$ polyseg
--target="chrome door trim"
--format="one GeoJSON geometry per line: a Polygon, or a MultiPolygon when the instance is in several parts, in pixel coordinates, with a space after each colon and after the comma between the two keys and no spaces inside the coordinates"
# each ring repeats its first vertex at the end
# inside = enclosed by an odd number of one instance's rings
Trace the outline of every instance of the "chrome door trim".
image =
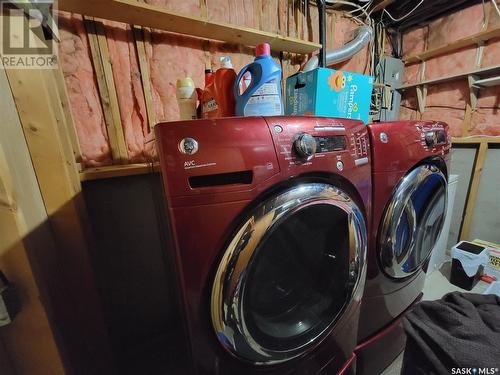
{"type": "Polygon", "coordinates": [[[286,190],[266,200],[255,208],[244,223],[240,226],[224,253],[217,270],[211,293],[211,311],[212,325],[221,344],[233,355],[254,364],[268,365],[287,361],[304,353],[309,345],[316,341],[332,328],[338,319],[349,305],[361,299],[366,272],[365,266],[366,256],[367,236],[365,220],[361,211],[350,197],[341,190],[328,184],[320,183],[307,183],[286,190]],[[286,351],[278,351],[265,348],[254,339],[246,326],[243,311],[244,287],[249,267],[254,259],[262,239],[284,220],[300,210],[317,204],[329,204],[341,209],[348,215],[349,237],[349,274],[350,278],[348,296],[348,301],[340,312],[322,332],[305,344],[286,351]]]}
{"type": "MultiPolygon", "coordinates": [[[[383,219],[380,225],[377,243],[380,263],[382,270],[389,276],[395,278],[405,278],[412,275],[420,269],[421,263],[414,269],[406,271],[402,268],[415,249],[416,243],[415,234],[422,223],[418,222],[411,198],[414,192],[418,190],[430,175],[438,175],[443,182],[445,204],[444,211],[446,214],[447,202],[447,179],[441,170],[433,164],[424,164],[414,169],[404,177],[396,187],[390,200],[386,207],[383,215],[383,219]],[[407,247],[398,255],[395,247],[396,241],[396,230],[404,214],[407,219],[411,228],[410,239],[407,247]]],[[[439,228],[438,237],[443,229],[439,228]]]]}

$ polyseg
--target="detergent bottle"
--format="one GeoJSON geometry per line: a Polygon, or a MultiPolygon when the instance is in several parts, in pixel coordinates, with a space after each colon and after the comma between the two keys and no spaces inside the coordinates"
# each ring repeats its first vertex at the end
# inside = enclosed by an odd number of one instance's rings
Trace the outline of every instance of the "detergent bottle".
{"type": "MultiPolygon", "coordinates": [[[[281,87],[281,68],[271,57],[269,44],[263,43],[256,46],[256,57],[253,63],[247,65],[240,71],[234,85],[234,92],[236,103],[236,107],[235,111],[237,116],[262,116],[283,115],[283,109],[281,87]],[[251,76],[250,85],[240,94],[240,81],[248,76],[249,72],[251,76]]],[[[247,85],[243,83],[243,87],[247,85]]]]}
{"type": "Polygon", "coordinates": [[[194,82],[191,77],[187,77],[182,79],[178,79],[176,83],[176,95],[179,107],[180,117],[181,120],[191,120],[197,118],[196,108],[197,104],[197,95],[194,82]]]}
{"type": "Polygon", "coordinates": [[[224,56],[220,58],[221,66],[215,73],[207,75],[206,73],[206,86],[202,93],[201,102],[201,118],[213,118],[234,116],[235,103],[233,93],[233,88],[236,77],[236,75],[229,57],[224,56]]]}

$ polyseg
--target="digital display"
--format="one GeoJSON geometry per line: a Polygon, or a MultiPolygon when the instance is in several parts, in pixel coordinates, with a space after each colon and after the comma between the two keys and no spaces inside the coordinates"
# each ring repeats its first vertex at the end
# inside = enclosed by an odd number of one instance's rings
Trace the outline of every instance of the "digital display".
{"type": "Polygon", "coordinates": [[[320,137],[315,137],[316,143],[316,153],[333,152],[331,151],[346,150],[346,140],[345,136],[324,136],[320,137]]]}
{"type": "Polygon", "coordinates": [[[438,130],[436,133],[436,140],[438,144],[446,143],[447,141],[445,132],[441,130],[438,130]]]}

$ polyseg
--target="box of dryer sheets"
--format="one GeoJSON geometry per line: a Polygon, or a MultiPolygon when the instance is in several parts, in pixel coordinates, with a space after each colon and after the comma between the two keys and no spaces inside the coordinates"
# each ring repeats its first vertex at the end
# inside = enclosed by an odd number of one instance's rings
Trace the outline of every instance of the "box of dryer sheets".
{"type": "Polygon", "coordinates": [[[285,90],[286,98],[286,105],[285,114],[290,115],[310,115],[345,118],[362,120],[366,124],[368,120],[373,84],[373,77],[350,72],[325,68],[317,68],[307,72],[300,72],[287,78],[285,90]]]}

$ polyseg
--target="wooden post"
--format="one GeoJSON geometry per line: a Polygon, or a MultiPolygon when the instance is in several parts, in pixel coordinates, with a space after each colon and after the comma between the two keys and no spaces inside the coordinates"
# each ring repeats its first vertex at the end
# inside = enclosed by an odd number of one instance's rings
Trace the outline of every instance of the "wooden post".
{"type": "Polygon", "coordinates": [[[141,73],[141,79],[145,100],[146,109],[148,118],[148,123],[151,131],[156,124],[156,115],[153,103],[152,91],[150,79],[149,74],[149,69],[146,55],[145,46],[145,31],[141,27],[133,26],[134,33],[136,49],[138,57],[140,73],[141,73]]]}
{"type": "Polygon", "coordinates": [[[76,131],[75,125],[70,106],[69,98],[66,86],[64,77],[61,66],[57,67],[59,68],[53,70],[54,76],[55,81],[57,86],[57,92],[53,94],[58,95],[58,99],[61,103],[64,117],[63,121],[70,140],[74,156],[77,163],[80,163],[82,160],[82,155],[76,131]]]}
{"type": "Polygon", "coordinates": [[[85,16],[85,25],[89,40],[89,44],[96,76],[100,96],[103,109],[110,147],[113,160],[118,164],[123,164],[128,162],[128,155],[121,123],[121,119],[110,59],[105,35],[102,23],[85,16]]]}
{"type": "Polygon", "coordinates": [[[471,180],[468,193],[466,200],[466,204],[459,237],[460,240],[468,240],[471,225],[473,217],[475,204],[479,187],[482,172],[486,158],[488,148],[488,144],[486,141],[482,141],[479,147],[474,165],[474,169],[471,180]]]}
{"type": "Polygon", "coordinates": [[[61,339],[61,350],[67,361],[73,368],[66,372],[84,374],[100,374],[111,373],[111,357],[107,335],[89,257],[89,244],[88,231],[85,227],[86,215],[81,195],[81,188],[77,166],[71,150],[69,138],[61,126],[62,106],[52,94],[56,88],[51,70],[6,70],[7,75],[33,165],[48,221],[55,245],[52,249],[43,248],[43,254],[38,254],[40,279],[47,291],[56,328],[61,339]]]}
{"type": "Polygon", "coordinates": [[[0,351],[6,353],[0,361],[0,374],[27,374],[39,375],[52,374],[65,374],[62,360],[56,344],[56,338],[49,322],[50,303],[47,299],[47,293],[37,285],[37,278],[31,263],[36,255],[55,248],[50,231],[44,224],[48,219],[33,168],[31,160],[14,102],[4,70],[0,68],[0,112],[3,116],[0,125],[0,268],[16,287],[21,301],[21,310],[12,323],[0,329],[0,351]],[[13,369],[12,373],[8,372],[5,356],[13,369]]]}

